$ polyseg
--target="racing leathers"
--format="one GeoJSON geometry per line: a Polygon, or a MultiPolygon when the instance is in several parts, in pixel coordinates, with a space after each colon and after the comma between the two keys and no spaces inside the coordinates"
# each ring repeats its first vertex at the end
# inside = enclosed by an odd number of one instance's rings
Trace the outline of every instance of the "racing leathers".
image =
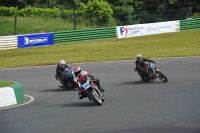
{"type": "Polygon", "coordinates": [[[65,67],[61,68],[58,63],[56,70],[56,74],[55,77],[57,81],[59,79],[64,81],[65,77],[63,76],[63,72],[65,68],[72,69],[72,70],[74,69],[66,64],[65,63],[65,67]]]}
{"type": "Polygon", "coordinates": [[[153,60],[150,60],[146,58],[141,58],[143,59],[137,60],[135,62],[137,71],[141,74],[142,79],[144,79],[144,77],[148,77],[149,73],[148,74],[148,70],[142,68],[146,65],[148,64],[145,64],[145,61],[149,61],[154,62],[153,60]]]}
{"type": "Polygon", "coordinates": [[[79,99],[85,98],[86,96],[85,91],[86,90],[82,89],[82,84],[81,86],[80,81],[84,79],[85,77],[86,79],[86,75],[87,76],[92,79],[94,83],[98,86],[98,87],[102,92],[106,91],[100,86],[100,82],[97,78],[96,80],[93,75],[91,75],[86,71],[81,71],[81,73],[78,77],[74,77],[74,81],[77,86],[78,91],[79,89],[78,97],[79,95],[79,99]]]}

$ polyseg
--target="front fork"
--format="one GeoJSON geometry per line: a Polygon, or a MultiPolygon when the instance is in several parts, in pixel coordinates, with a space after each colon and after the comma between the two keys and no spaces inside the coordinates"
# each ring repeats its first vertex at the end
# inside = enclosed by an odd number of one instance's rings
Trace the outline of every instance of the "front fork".
{"type": "Polygon", "coordinates": [[[154,77],[157,78],[160,76],[156,73],[159,71],[157,68],[154,68],[153,73],[154,77]]]}
{"type": "Polygon", "coordinates": [[[88,91],[85,91],[85,94],[88,98],[90,102],[92,99],[90,96],[88,91]]]}

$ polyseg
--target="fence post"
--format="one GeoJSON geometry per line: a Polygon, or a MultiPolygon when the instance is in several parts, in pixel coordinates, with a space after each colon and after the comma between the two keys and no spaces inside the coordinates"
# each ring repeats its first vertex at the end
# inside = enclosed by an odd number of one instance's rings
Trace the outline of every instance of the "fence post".
{"type": "Polygon", "coordinates": [[[76,11],[78,4],[79,6],[80,0],[73,0],[75,5],[73,6],[75,6],[74,9],[74,30],[76,30],[76,11]]]}
{"type": "Polygon", "coordinates": [[[74,13],[74,30],[76,30],[76,15],[75,10],[76,12],[76,8],[75,6],[74,13]]]}
{"type": "Polygon", "coordinates": [[[15,15],[14,20],[14,35],[16,35],[16,31],[17,21],[17,15],[15,15]]]}

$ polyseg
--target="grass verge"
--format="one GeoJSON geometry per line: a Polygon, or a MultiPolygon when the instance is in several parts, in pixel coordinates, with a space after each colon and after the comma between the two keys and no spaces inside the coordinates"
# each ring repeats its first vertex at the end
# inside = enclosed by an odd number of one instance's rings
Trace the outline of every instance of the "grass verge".
{"type": "MultiPolygon", "coordinates": [[[[59,18],[41,17],[36,16],[28,17],[24,17],[18,16],[17,18],[16,29],[16,33],[17,35],[24,34],[40,33],[47,32],[54,32],[68,30],[72,30],[74,29],[74,25],[73,22],[59,18]]],[[[12,17],[4,16],[0,16],[0,36],[4,36],[13,35],[14,33],[14,28],[15,20],[14,16],[12,17]]],[[[83,24],[80,23],[76,25],[76,29],[81,29],[96,28],[93,26],[86,26],[83,22],[83,24]]]]}
{"type": "Polygon", "coordinates": [[[15,82],[13,81],[0,80],[0,88],[11,86],[15,84],[15,82]]]}
{"type": "Polygon", "coordinates": [[[141,53],[144,57],[151,58],[179,57],[200,56],[200,30],[189,30],[186,31],[171,33],[152,35],[136,37],[121,39],[109,39],[103,40],[87,41],[75,43],[61,44],[56,44],[51,46],[43,47],[24,48],[20,49],[2,50],[0,52],[0,68],[26,67],[29,66],[54,65],[58,63],[60,59],[64,59],[68,63],[93,62],[105,61],[120,60],[130,60],[135,59],[136,54],[141,53]]]}

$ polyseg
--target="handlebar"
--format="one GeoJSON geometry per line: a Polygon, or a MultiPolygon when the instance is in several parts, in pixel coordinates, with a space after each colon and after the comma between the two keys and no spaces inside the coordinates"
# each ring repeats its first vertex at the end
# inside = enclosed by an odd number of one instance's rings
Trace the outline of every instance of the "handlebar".
{"type": "Polygon", "coordinates": [[[147,61],[147,62],[156,64],[157,63],[153,60],[151,60],[147,61]]]}

